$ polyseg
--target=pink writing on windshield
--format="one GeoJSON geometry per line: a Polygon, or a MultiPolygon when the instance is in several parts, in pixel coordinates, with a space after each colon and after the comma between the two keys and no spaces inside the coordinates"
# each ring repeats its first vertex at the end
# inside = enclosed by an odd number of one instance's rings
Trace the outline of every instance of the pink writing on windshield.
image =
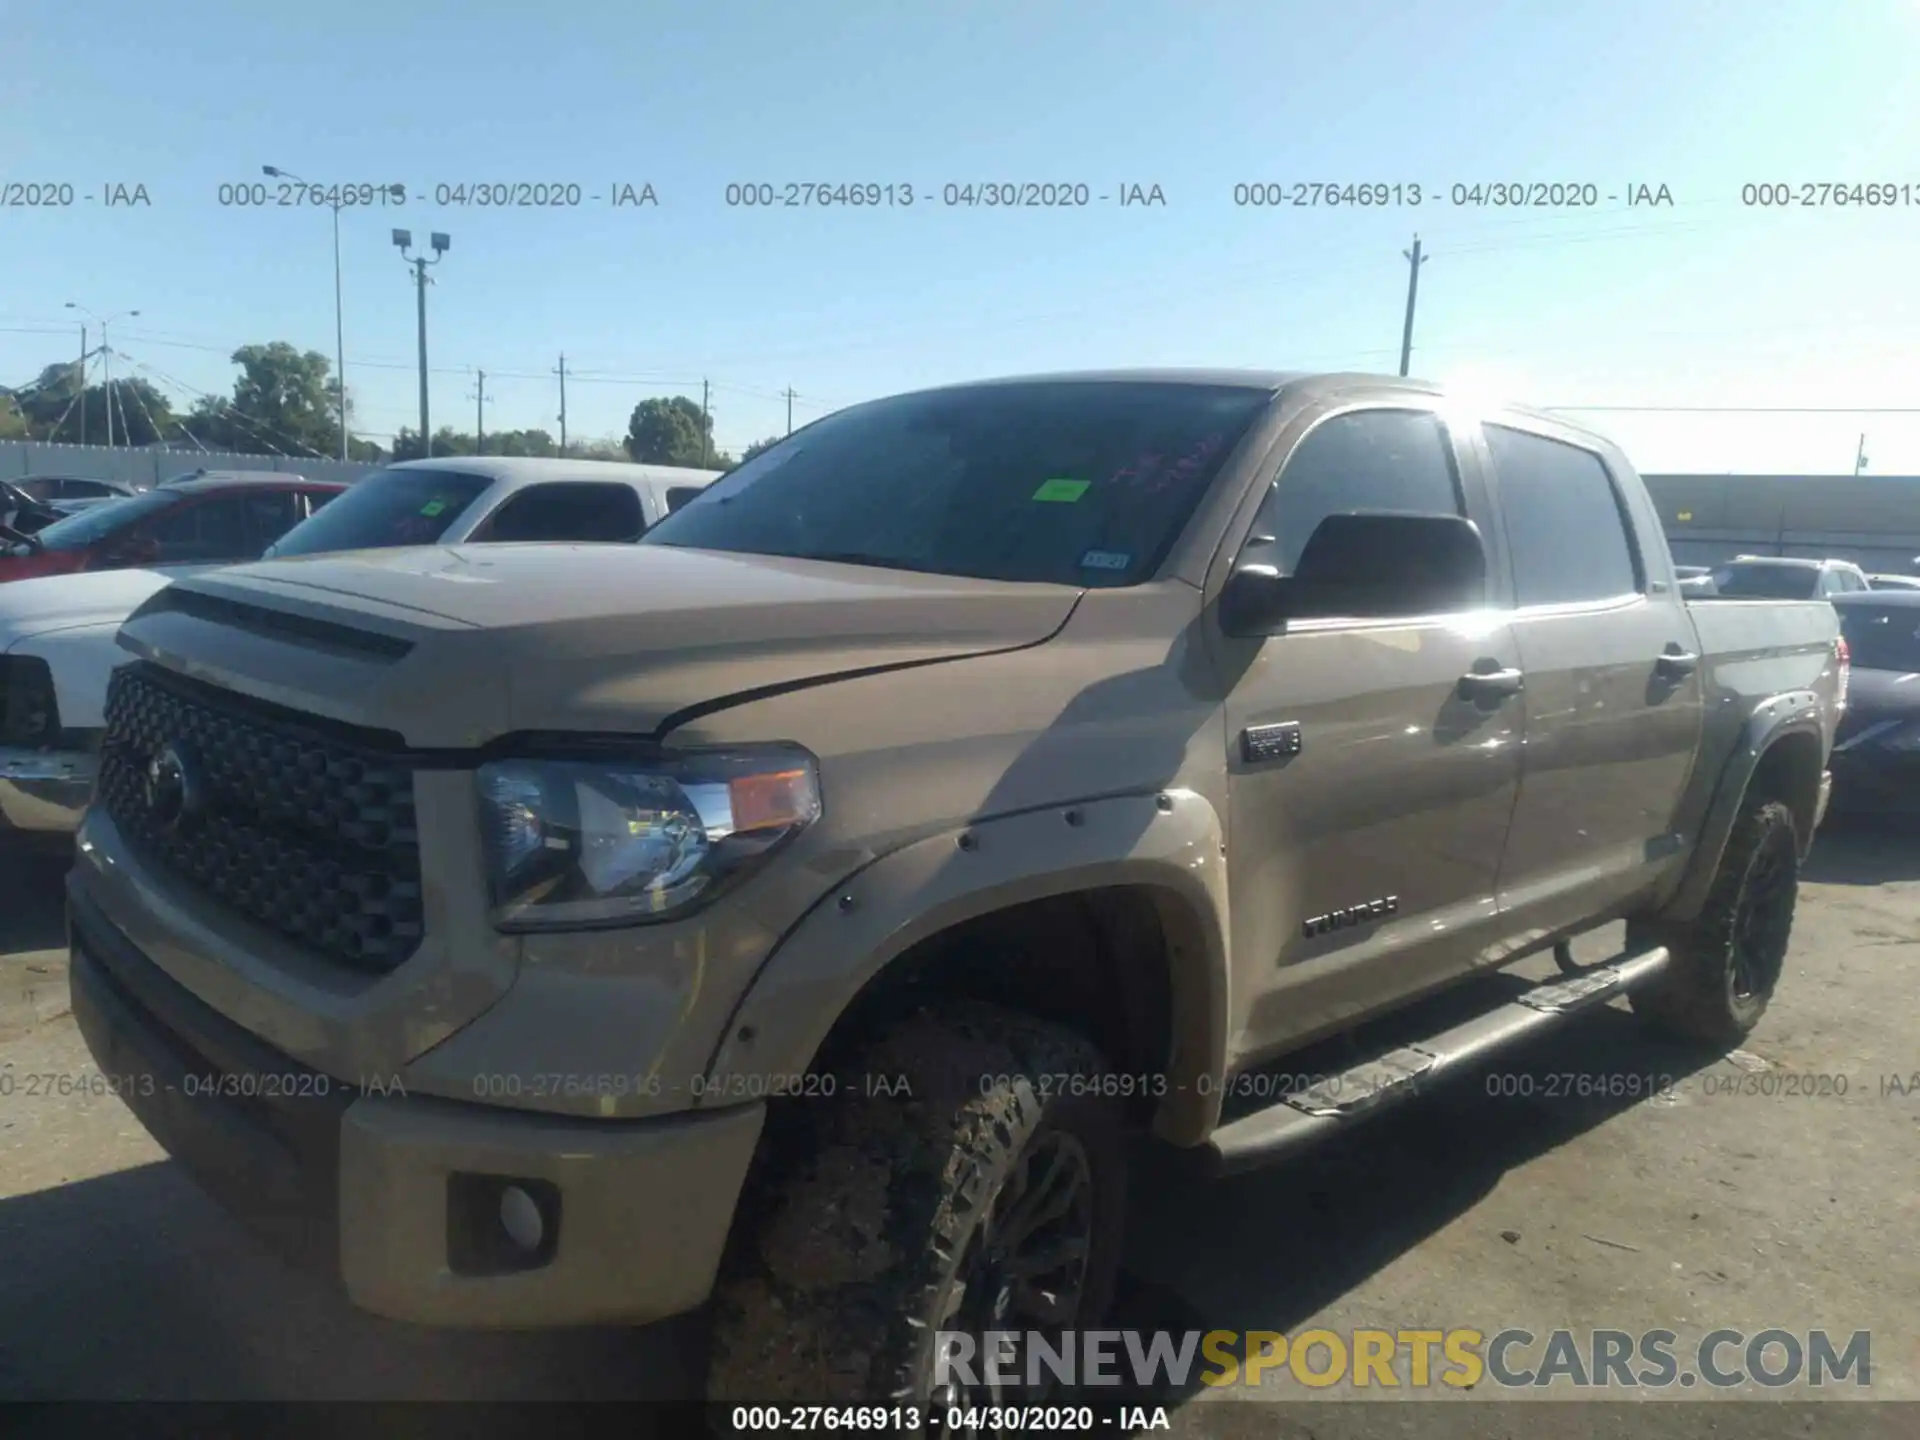
{"type": "Polygon", "coordinates": [[[1221,445],[1224,437],[1216,432],[1206,436],[1171,464],[1163,467],[1164,456],[1157,453],[1144,454],[1114,474],[1109,483],[1116,485],[1127,485],[1143,494],[1155,494],[1190,484],[1221,445]]]}

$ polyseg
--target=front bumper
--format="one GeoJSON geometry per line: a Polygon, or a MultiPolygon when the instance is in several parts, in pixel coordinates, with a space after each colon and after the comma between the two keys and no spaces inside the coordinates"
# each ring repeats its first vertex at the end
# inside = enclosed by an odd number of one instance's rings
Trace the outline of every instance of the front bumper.
{"type": "Polygon", "coordinates": [[[535,1114],[405,1094],[393,1077],[360,1076],[351,1084],[301,1065],[200,1001],[157,967],[70,881],[68,909],[72,1011],[100,1070],[154,1137],[212,1194],[284,1258],[331,1277],[357,1306],[392,1318],[434,1325],[512,1329],[653,1321],[697,1308],[708,1296],[765,1114],[762,1105],[645,1121],[597,1121],[535,1114]],[[497,1187],[506,1180],[547,1197],[548,1238],[537,1252],[514,1252],[502,1230],[476,1244],[480,1228],[497,1226],[497,1187]],[[474,1196],[495,1197],[477,1211],[474,1196]]]}
{"type": "Polygon", "coordinates": [[[16,835],[55,838],[74,834],[93,792],[98,757],[88,752],[0,748],[0,836],[16,835]]]}

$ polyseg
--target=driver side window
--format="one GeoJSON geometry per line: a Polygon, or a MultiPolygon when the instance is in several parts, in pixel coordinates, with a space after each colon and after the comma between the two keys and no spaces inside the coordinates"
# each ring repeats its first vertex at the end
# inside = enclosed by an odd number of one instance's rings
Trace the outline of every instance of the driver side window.
{"type": "Polygon", "coordinates": [[[1465,511],[1448,436],[1436,414],[1419,410],[1368,409],[1340,414],[1317,425],[1295,447],[1259,510],[1242,552],[1243,563],[1272,564],[1284,574],[1293,574],[1309,536],[1326,516],[1362,510],[1464,515],[1465,511]]]}

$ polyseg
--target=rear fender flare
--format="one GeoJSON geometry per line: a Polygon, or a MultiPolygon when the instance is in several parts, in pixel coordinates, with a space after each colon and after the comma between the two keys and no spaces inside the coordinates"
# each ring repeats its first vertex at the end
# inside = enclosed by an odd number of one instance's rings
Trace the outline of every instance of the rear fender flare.
{"type": "MultiPolygon", "coordinates": [[[[1824,754],[1826,738],[1820,697],[1813,691],[1791,691],[1762,702],[1750,717],[1723,768],[1682,881],[1661,914],[1661,919],[1683,922],[1696,918],[1706,900],[1730,835],[1754,777],[1767,753],[1790,737],[1807,735],[1824,754]]],[[[1803,858],[1812,840],[1814,813],[1798,817],[1803,858]]],[[[1811,781],[1817,795],[1818,765],[1811,781]]]]}

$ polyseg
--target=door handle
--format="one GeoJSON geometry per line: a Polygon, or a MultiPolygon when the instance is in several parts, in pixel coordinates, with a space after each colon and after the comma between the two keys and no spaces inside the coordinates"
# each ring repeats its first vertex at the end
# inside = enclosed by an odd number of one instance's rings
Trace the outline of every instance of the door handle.
{"type": "Polygon", "coordinates": [[[1498,703],[1501,699],[1521,692],[1524,688],[1524,672],[1516,668],[1477,668],[1460,677],[1457,688],[1461,697],[1481,704],[1498,703]]]}
{"type": "Polygon", "coordinates": [[[1668,650],[1659,656],[1656,662],[1656,672],[1664,678],[1681,679],[1693,673],[1697,666],[1699,658],[1697,654],[1679,651],[1677,648],[1668,650]]]}

